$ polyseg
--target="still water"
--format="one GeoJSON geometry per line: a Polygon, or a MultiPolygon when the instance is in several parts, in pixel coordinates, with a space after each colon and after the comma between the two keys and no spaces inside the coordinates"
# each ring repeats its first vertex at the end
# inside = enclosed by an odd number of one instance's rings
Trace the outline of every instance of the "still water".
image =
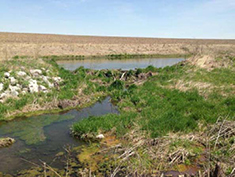
{"type": "Polygon", "coordinates": [[[41,164],[40,160],[47,162],[51,166],[57,168],[63,168],[64,162],[57,161],[53,161],[57,153],[63,151],[66,145],[73,146],[79,146],[85,143],[74,138],[70,134],[70,128],[73,123],[87,117],[92,116],[98,116],[110,113],[118,114],[117,108],[110,103],[109,100],[111,98],[107,98],[101,102],[98,102],[94,105],[90,107],[83,109],[79,111],[75,110],[60,114],[49,114],[27,118],[22,119],[18,119],[7,123],[0,123],[0,137],[10,137],[15,139],[16,141],[13,145],[7,148],[0,148],[0,172],[11,174],[13,174],[20,170],[29,168],[33,165],[26,161],[26,160],[37,164],[41,164]]]}
{"type": "Polygon", "coordinates": [[[64,67],[65,69],[73,71],[81,66],[84,66],[85,68],[98,70],[105,69],[117,69],[128,70],[138,68],[145,68],[150,65],[151,65],[158,68],[169,66],[171,66],[185,60],[184,58],[142,58],[144,59],[139,58],[137,59],[115,60],[101,59],[95,59],[75,60],[61,60],[57,62],[60,66],[64,67]]]}

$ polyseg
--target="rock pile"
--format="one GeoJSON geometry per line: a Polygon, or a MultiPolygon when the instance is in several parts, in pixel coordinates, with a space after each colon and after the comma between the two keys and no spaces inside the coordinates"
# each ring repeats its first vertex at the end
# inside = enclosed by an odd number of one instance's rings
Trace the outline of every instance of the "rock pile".
{"type": "Polygon", "coordinates": [[[28,71],[14,71],[16,72],[11,71],[5,72],[3,78],[0,78],[0,102],[2,103],[6,100],[11,97],[18,97],[25,94],[29,93],[31,94],[41,92],[46,93],[51,91],[54,87],[59,85],[62,80],[60,77],[53,77],[47,76],[50,71],[43,68],[42,69],[30,69],[28,73],[26,72],[28,71]]]}

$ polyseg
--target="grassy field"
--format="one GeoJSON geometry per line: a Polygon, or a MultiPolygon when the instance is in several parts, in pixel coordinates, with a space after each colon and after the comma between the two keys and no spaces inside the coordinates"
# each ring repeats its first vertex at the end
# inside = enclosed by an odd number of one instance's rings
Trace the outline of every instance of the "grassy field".
{"type": "Polygon", "coordinates": [[[34,34],[12,33],[0,33],[0,60],[6,60],[16,56],[30,56],[36,58],[40,56],[49,56],[53,55],[62,56],[70,55],[79,56],[102,56],[122,54],[147,55],[182,55],[200,53],[225,53],[234,54],[235,48],[235,40],[207,40],[199,39],[201,40],[189,39],[172,39],[150,38],[139,38],[117,37],[106,37],[84,36],[55,35],[49,34],[34,34]]]}

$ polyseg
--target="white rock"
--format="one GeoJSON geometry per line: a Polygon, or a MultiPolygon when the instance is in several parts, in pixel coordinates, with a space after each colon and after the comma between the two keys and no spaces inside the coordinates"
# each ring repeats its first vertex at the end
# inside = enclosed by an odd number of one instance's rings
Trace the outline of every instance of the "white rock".
{"type": "Polygon", "coordinates": [[[101,139],[105,138],[103,134],[100,134],[96,136],[97,139],[101,139]]]}
{"type": "Polygon", "coordinates": [[[24,89],[21,93],[24,95],[27,93],[24,89]]]}
{"type": "Polygon", "coordinates": [[[19,92],[17,91],[11,91],[11,96],[15,97],[19,95],[19,92]]]}
{"type": "Polygon", "coordinates": [[[37,84],[37,80],[31,79],[30,78],[29,82],[35,84],[37,84]]]}
{"type": "Polygon", "coordinates": [[[34,70],[30,70],[30,72],[33,76],[37,76],[42,74],[42,71],[40,69],[36,69],[34,70]]]}
{"type": "Polygon", "coordinates": [[[48,88],[53,88],[54,86],[55,85],[51,83],[48,79],[50,77],[44,76],[42,78],[45,83],[50,87],[48,88]]]}
{"type": "Polygon", "coordinates": [[[25,79],[26,80],[28,80],[33,79],[29,76],[26,76],[25,79]]]}
{"type": "Polygon", "coordinates": [[[0,93],[0,99],[2,99],[6,97],[6,93],[2,93],[1,95],[0,93]]]}
{"type": "Polygon", "coordinates": [[[63,80],[59,77],[54,77],[52,78],[56,83],[57,81],[57,83],[62,81],[63,80]]]}
{"type": "Polygon", "coordinates": [[[44,82],[48,82],[48,76],[42,76],[42,78],[44,82]]]}
{"type": "Polygon", "coordinates": [[[31,78],[29,85],[29,92],[32,93],[36,92],[37,94],[38,90],[38,85],[36,80],[32,80],[31,78]]]}
{"type": "Polygon", "coordinates": [[[7,98],[11,96],[11,94],[9,90],[5,91],[4,93],[0,94],[0,99],[2,99],[7,98]]]}
{"type": "Polygon", "coordinates": [[[10,73],[9,72],[5,72],[4,75],[5,78],[9,78],[10,77],[10,73]]]}
{"type": "Polygon", "coordinates": [[[41,91],[45,93],[48,92],[46,87],[42,85],[39,85],[38,89],[40,90],[38,91],[41,91]]]}
{"type": "Polygon", "coordinates": [[[27,74],[26,73],[22,71],[18,71],[17,74],[18,76],[23,77],[21,76],[26,76],[27,74]]]}
{"type": "Polygon", "coordinates": [[[0,83],[0,93],[4,88],[4,84],[2,83],[0,83]]]}
{"type": "Polygon", "coordinates": [[[15,86],[17,87],[21,90],[22,89],[22,85],[18,84],[15,86]]]}
{"type": "Polygon", "coordinates": [[[17,92],[21,90],[20,87],[16,86],[11,86],[10,84],[9,88],[11,97],[12,96],[15,97],[19,95],[19,92],[17,92]]]}
{"type": "Polygon", "coordinates": [[[14,77],[9,77],[11,85],[16,85],[17,81],[14,77]]]}
{"type": "Polygon", "coordinates": [[[18,91],[22,89],[18,86],[20,85],[14,86],[9,85],[9,89],[11,92],[16,91],[18,91]]]}

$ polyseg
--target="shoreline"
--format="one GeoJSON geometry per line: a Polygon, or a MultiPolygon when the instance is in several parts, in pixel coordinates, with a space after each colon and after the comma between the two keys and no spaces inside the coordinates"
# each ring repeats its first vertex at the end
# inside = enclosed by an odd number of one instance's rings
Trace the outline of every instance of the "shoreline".
{"type": "Polygon", "coordinates": [[[96,103],[96,102],[105,98],[109,96],[106,94],[97,94],[99,95],[95,95],[94,99],[86,103],[82,103],[77,106],[65,108],[65,109],[56,108],[54,109],[49,109],[34,111],[24,112],[19,114],[17,113],[13,113],[14,115],[8,117],[7,116],[5,120],[0,120],[0,124],[6,122],[14,121],[14,120],[22,118],[29,118],[33,116],[38,116],[46,114],[56,114],[65,113],[69,111],[74,109],[79,110],[89,107],[96,103]]]}
{"type": "MultiPolygon", "coordinates": [[[[45,59],[48,60],[52,60],[52,59],[56,61],[67,60],[79,60],[94,59],[100,60],[98,59],[116,60],[132,59],[136,59],[141,58],[141,59],[154,58],[188,58],[192,56],[192,54],[165,54],[167,55],[161,54],[111,54],[109,55],[70,55],[56,55],[40,56],[39,58],[45,59]]],[[[13,59],[31,59],[34,57],[30,56],[14,56],[13,59]]]]}

